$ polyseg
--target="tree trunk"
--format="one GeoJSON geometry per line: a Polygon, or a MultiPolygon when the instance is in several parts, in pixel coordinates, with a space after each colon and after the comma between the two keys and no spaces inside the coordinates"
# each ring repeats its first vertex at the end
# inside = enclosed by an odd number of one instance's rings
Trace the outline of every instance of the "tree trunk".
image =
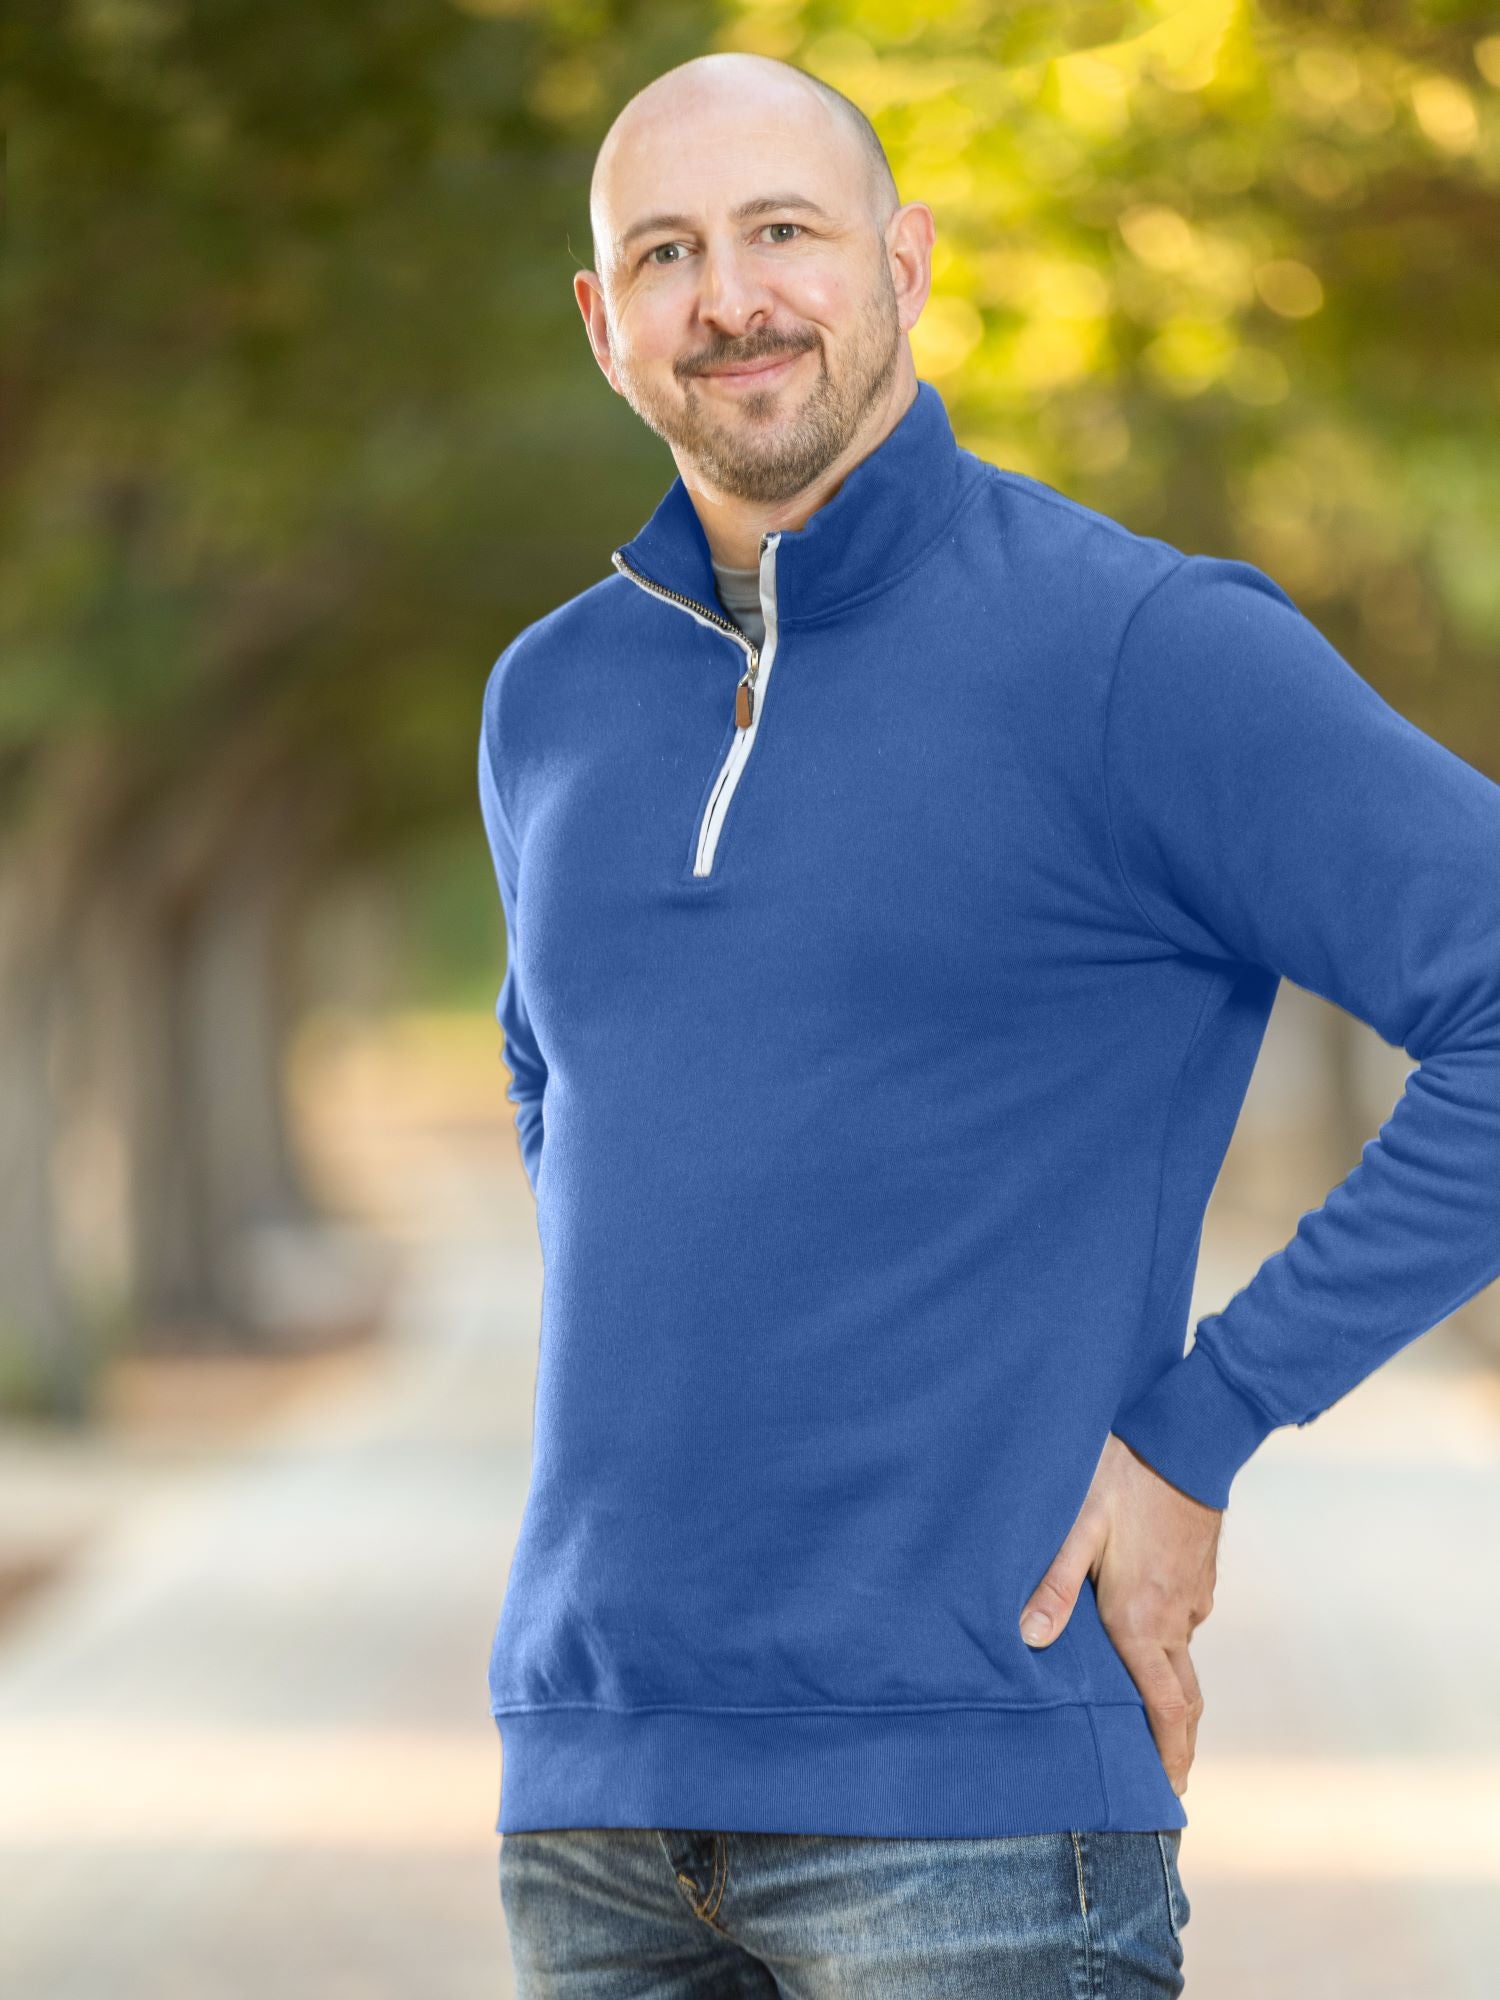
{"type": "Polygon", "coordinates": [[[296,1158],[289,1128],[285,1084],[287,1045],[294,1022],[289,928],[315,819],[298,797],[271,796],[203,897],[193,923],[183,969],[180,1056],[201,1191],[201,1226],[223,1318],[243,1336],[253,1337],[258,1322],[254,1307],[258,1232],[281,1224],[307,1224],[317,1213],[296,1158]]]}
{"type": "Polygon", "coordinates": [[[0,868],[0,1233],[0,1399],[72,1421],[88,1415],[92,1369],[87,1336],[61,1255],[56,1169],[63,1063],[59,1061],[68,946],[86,836],[111,782],[97,743],[82,741],[37,757],[21,774],[0,868]]]}
{"type": "Polygon", "coordinates": [[[294,1000],[288,989],[288,923],[337,806],[324,791],[314,796],[296,772],[262,773],[253,794],[220,784],[195,801],[175,800],[133,845],[123,874],[101,899],[110,937],[100,956],[115,992],[114,1073],[129,1166],[133,1311],[149,1344],[177,1348],[250,1344],[259,1336],[249,1297],[248,1265],[259,1226],[307,1220],[313,1209],[295,1159],[287,1122],[283,1069],[294,1000]]]}
{"type": "Polygon", "coordinates": [[[4,1106],[0,1122],[0,1405],[76,1419],[86,1414],[88,1368],[81,1329],[72,1309],[60,1264],[53,1187],[54,1106],[52,1049],[53,995],[52,960],[41,925],[33,921],[32,884],[22,854],[12,853],[0,882],[0,1088],[4,1106]]]}

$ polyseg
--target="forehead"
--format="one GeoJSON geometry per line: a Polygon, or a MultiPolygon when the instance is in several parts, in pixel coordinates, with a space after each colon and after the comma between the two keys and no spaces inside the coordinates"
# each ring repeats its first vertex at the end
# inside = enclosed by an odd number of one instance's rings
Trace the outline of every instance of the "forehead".
{"type": "Polygon", "coordinates": [[[861,164],[850,136],[826,106],[806,96],[754,104],[717,92],[711,100],[651,110],[645,103],[634,107],[601,158],[596,198],[596,221],[618,246],[653,218],[670,216],[677,227],[692,219],[711,224],[747,215],[754,204],[795,193],[831,217],[847,214],[859,198],[861,164]]]}

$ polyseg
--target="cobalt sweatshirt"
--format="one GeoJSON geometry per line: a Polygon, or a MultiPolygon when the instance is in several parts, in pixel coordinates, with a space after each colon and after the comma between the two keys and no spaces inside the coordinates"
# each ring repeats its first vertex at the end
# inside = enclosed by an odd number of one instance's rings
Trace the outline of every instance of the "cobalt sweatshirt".
{"type": "Polygon", "coordinates": [[[483,698],[479,780],[509,949],[496,1009],[545,1268],[529,1491],[492,1647],[488,1690],[504,1753],[499,1830],[646,1825],[897,1837],[1185,1827],[1134,1682],[1100,1621],[1091,1580],[1051,1646],[1029,1648],[1018,1616],[1076,1518],[1111,1430],[1186,1495],[1224,1509],[1234,1475],[1273,1428],[1304,1425],[1500,1273],[1500,788],[1394,711],[1254,564],[1183,552],[958,447],[939,391],[925,381],[900,421],[802,527],[762,537],[760,648],[721,609],[707,540],[680,477],[604,578],[522,630],[494,663],[483,698]],[[1402,1097],[1356,1167],[1184,1350],[1200,1227],[1283,976],[1349,1010],[1416,1059],[1402,1097]]]}

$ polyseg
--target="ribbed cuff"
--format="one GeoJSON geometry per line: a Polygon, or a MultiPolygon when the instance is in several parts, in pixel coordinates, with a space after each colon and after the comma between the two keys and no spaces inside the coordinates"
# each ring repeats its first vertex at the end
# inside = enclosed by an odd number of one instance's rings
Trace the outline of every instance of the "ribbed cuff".
{"type": "Polygon", "coordinates": [[[1166,1479],[1203,1504],[1222,1510],[1228,1507],[1231,1479],[1277,1425],[1228,1382],[1199,1341],[1114,1420],[1111,1430],[1166,1479]]]}

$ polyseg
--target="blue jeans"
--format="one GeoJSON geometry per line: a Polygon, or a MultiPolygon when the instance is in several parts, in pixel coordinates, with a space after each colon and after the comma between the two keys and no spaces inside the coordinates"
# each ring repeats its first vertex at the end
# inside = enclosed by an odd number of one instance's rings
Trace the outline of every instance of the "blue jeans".
{"type": "Polygon", "coordinates": [[[1191,1913],[1177,1867],[1181,1830],[1056,1832],[985,1838],[898,1838],[642,1829],[563,1829],[502,1834],[499,1882],[519,2000],[730,2000],[730,1995],[779,2000],[1148,2000],[1183,1992],[1181,1930],[1191,1913]]]}

